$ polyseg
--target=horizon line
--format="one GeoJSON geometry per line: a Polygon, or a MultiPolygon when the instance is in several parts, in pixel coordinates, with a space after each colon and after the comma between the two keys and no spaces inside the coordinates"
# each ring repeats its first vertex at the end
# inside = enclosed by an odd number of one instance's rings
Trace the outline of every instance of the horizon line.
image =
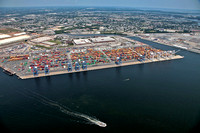
{"type": "Polygon", "coordinates": [[[177,8],[170,8],[154,7],[137,7],[121,6],[73,6],[75,5],[71,6],[73,5],[69,6],[65,5],[54,6],[48,5],[50,6],[46,5],[48,6],[0,6],[0,8],[43,8],[48,7],[46,8],[53,7],[80,7],[95,8],[125,8],[140,9],[147,9],[145,10],[151,9],[149,10],[153,9],[160,10],[164,9],[169,10],[180,10],[195,11],[200,11],[200,9],[193,9],[177,8]]]}

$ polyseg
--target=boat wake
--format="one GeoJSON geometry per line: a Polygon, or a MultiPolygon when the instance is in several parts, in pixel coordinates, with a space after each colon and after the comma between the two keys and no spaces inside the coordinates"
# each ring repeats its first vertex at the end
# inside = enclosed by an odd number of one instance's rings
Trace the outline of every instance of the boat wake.
{"type": "Polygon", "coordinates": [[[29,90],[30,93],[28,94],[23,94],[23,95],[36,100],[43,104],[53,107],[57,108],[57,109],[63,113],[64,113],[71,116],[83,119],[93,124],[97,125],[101,127],[106,127],[107,125],[107,124],[98,120],[97,119],[84,114],[79,113],[74,111],[72,111],[68,109],[63,105],[60,104],[55,101],[48,99],[48,98],[41,95],[37,93],[33,92],[29,90]]]}

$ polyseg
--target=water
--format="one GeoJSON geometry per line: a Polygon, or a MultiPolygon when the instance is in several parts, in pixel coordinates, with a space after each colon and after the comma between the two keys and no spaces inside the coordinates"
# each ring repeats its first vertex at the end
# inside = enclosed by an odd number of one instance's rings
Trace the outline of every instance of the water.
{"type": "MultiPolygon", "coordinates": [[[[86,72],[62,75],[26,80],[18,80],[16,76],[11,77],[4,74],[0,69],[0,129],[12,133],[19,132],[53,132],[57,133],[70,132],[114,132],[118,133],[127,132],[142,133],[140,132],[168,133],[172,132],[177,133],[186,133],[197,129],[200,122],[200,89],[199,85],[200,77],[200,55],[183,50],[178,53],[186,58],[179,60],[175,60],[156,63],[145,64],[115,68],[86,72]],[[41,97],[49,99],[69,111],[85,115],[89,117],[106,123],[107,127],[100,127],[83,118],[74,116],[60,111],[58,107],[52,106],[47,103],[43,102],[41,97]]],[[[151,45],[157,48],[166,49],[178,49],[143,40],[142,41],[151,45]]],[[[138,37],[133,39],[141,40],[138,37]]]]}

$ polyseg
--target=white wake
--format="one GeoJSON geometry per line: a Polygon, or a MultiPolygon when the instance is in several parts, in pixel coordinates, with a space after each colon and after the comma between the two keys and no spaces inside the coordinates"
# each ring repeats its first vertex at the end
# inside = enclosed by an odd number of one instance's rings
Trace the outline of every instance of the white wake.
{"type": "Polygon", "coordinates": [[[93,124],[97,125],[101,127],[105,127],[108,125],[105,123],[100,121],[95,118],[91,117],[87,115],[72,111],[68,109],[64,106],[60,104],[55,101],[48,99],[48,98],[41,95],[37,93],[33,92],[29,90],[29,91],[31,95],[30,97],[30,95],[28,96],[28,94],[22,94],[24,95],[30,98],[32,98],[38,101],[43,104],[48,105],[52,107],[52,106],[58,108],[59,110],[60,111],[68,115],[75,117],[81,118],[88,121],[93,124]]]}

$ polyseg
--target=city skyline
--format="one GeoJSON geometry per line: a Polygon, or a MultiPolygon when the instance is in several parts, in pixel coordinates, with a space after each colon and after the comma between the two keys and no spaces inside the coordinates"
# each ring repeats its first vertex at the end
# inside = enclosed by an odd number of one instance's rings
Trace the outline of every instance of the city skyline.
{"type": "Polygon", "coordinates": [[[93,1],[91,0],[52,0],[36,0],[32,1],[18,0],[1,0],[0,3],[0,7],[31,7],[50,6],[87,6],[100,7],[98,6],[105,7],[124,7],[143,8],[158,8],[177,9],[185,9],[196,10],[200,10],[200,0],[161,0],[163,1],[157,0],[114,0],[116,1],[110,0],[93,1]]]}

